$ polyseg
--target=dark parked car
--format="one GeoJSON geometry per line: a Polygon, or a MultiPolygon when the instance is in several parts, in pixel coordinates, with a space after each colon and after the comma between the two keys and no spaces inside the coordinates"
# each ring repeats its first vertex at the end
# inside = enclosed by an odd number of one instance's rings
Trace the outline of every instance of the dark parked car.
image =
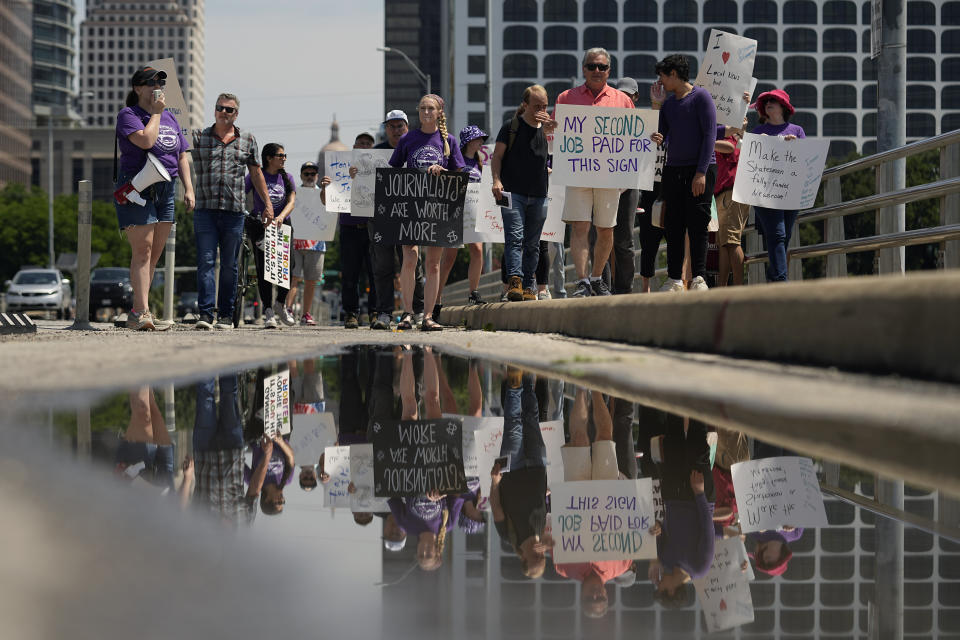
{"type": "Polygon", "coordinates": [[[117,313],[124,312],[132,308],[133,300],[133,291],[130,279],[130,272],[128,268],[99,268],[92,271],[90,285],[90,320],[96,320],[97,310],[102,308],[115,309],[117,313]]]}

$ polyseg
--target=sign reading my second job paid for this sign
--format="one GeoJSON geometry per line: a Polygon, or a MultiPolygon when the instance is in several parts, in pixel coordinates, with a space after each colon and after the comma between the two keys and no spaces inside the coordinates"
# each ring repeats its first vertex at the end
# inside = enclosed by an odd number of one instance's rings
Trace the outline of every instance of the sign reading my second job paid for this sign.
{"type": "Polygon", "coordinates": [[[653,189],[657,146],[649,137],[658,129],[659,113],[653,110],[563,105],[556,106],[555,117],[557,124],[554,135],[554,158],[551,182],[568,186],[604,188],[636,188],[648,190],[653,189]]]}
{"type": "Polygon", "coordinates": [[[552,554],[556,563],[567,563],[630,559],[651,559],[656,557],[656,539],[648,531],[655,523],[651,478],[632,480],[596,480],[558,483],[551,491],[552,524],[555,543],[552,554]]]}

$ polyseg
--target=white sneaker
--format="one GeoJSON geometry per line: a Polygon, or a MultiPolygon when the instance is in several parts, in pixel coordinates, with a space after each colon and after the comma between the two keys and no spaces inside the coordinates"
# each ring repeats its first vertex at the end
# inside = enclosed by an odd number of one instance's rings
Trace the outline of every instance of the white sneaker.
{"type": "Polygon", "coordinates": [[[548,300],[552,299],[552,296],[549,287],[542,291],[538,292],[537,297],[538,300],[548,300]]]}
{"type": "Polygon", "coordinates": [[[696,276],[691,282],[690,286],[690,290],[710,290],[707,284],[702,276],[696,276]]]}
{"type": "Polygon", "coordinates": [[[685,290],[682,280],[667,278],[666,280],[659,290],[661,292],[684,292],[685,290]]]}
{"type": "Polygon", "coordinates": [[[233,330],[234,326],[232,320],[227,318],[219,318],[214,327],[215,329],[220,330],[233,330]]]}
{"type": "Polygon", "coordinates": [[[267,308],[264,312],[264,328],[278,328],[278,323],[276,319],[274,310],[271,308],[267,308]]]}
{"type": "Polygon", "coordinates": [[[291,310],[286,308],[279,302],[274,307],[276,316],[279,318],[282,323],[288,326],[293,326],[296,324],[296,320],[293,315],[291,310]]]}

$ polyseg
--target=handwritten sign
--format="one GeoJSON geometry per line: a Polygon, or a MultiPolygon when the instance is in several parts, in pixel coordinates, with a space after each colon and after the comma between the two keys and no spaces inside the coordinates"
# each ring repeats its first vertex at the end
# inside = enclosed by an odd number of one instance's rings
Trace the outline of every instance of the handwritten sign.
{"type": "Polygon", "coordinates": [[[389,512],[388,502],[386,498],[377,498],[374,494],[375,477],[374,470],[374,453],[372,444],[350,445],[350,477],[355,489],[354,493],[350,494],[350,507],[353,512],[380,513],[389,512]]]}
{"type": "Polygon", "coordinates": [[[349,175],[349,169],[353,156],[353,151],[324,151],[325,175],[331,178],[331,184],[326,187],[327,210],[334,212],[351,213],[351,179],[349,175]]]}
{"type": "Polygon", "coordinates": [[[654,182],[660,182],[662,179],[663,168],[665,164],[666,156],[666,150],[665,146],[659,145],[656,148],[655,171],[654,182]]]}
{"type": "Polygon", "coordinates": [[[270,437],[278,437],[291,432],[292,426],[290,407],[290,390],[289,371],[285,370],[265,378],[264,383],[264,399],[263,412],[264,434],[270,437]]]}
{"type": "Polygon", "coordinates": [[[334,240],[338,218],[338,214],[327,210],[320,198],[320,189],[301,188],[297,193],[294,208],[290,215],[293,229],[293,238],[301,240],[320,240],[328,242],[334,240]]]}
{"type": "Polygon", "coordinates": [[[324,472],[330,476],[330,480],[324,484],[324,506],[329,508],[350,507],[349,485],[351,480],[350,466],[351,468],[350,447],[345,446],[339,447],[326,447],[324,454],[324,472]]]}
{"type": "MultiPolygon", "coordinates": [[[[483,204],[479,209],[474,228],[481,237],[489,238],[483,242],[491,242],[504,243],[503,222],[501,208],[496,205],[493,199],[491,188],[492,184],[489,178],[479,184],[483,194],[483,204]]],[[[562,214],[565,197],[565,186],[551,181],[548,191],[548,204],[547,217],[540,236],[541,241],[556,242],[563,242],[566,226],[562,219],[562,214]]],[[[468,223],[465,217],[465,230],[468,223]]]]}
{"type": "Polygon", "coordinates": [[[827,155],[829,141],[825,139],[800,139],[787,141],[780,137],[752,134],[746,134],[743,138],[734,186],[733,200],[740,203],[783,210],[798,210],[812,207],[818,191],[827,155]]]}
{"type": "Polygon", "coordinates": [[[808,458],[798,457],[774,457],[738,463],[731,466],[731,471],[743,533],[776,529],[786,525],[801,527],[820,527],[828,525],[823,499],[812,461],[808,458]]]}
{"type": "Polygon", "coordinates": [[[272,223],[265,227],[263,244],[264,252],[264,276],[266,280],[282,287],[289,288],[290,284],[290,270],[291,226],[285,224],[278,227],[272,223]]]}
{"type": "Polygon", "coordinates": [[[565,196],[566,190],[564,185],[551,181],[548,188],[548,205],[547,216],[540,237],[541,241],[556,242],[563,242],[566,226],[562,219],[562,213],[565,200],[565,196]]]}
{"type": "Polygon", "coordinates": [[[743,93],[749,90],[757,51],[757,41],[752,39],[711,28],[704,59],[694,83],[710,92],[717,111],[717,123],[733,127],[741,127],[744,113],[743,93]]]}
{"type": "Polygon", "coordinates": [[[646,478],[634,480],[597,480],[559,483],[552,487],[551,495],[553,535],[556,542],[553,551],[554,561],[558,563],[587,562],[607,560],[638,559],[651,559],[656,557],[656,540],[647,531],[655,524],[651,480],[646,478]]]}
{"type": "Polygon", "coordinates": [[[649,137],[658,129],[659,113],[650,109],[634,109],[564,105],[556,106],[555,117],[558,124],[555,133],[553,170],[551,177],[558,185],[604,188],[637,188],[648,190],[653,186],[657,146],[649,137]]]}
{"type": "Polygon", "coordinates": [[[147,62],[145,65],[166,72],[166,84],[163,89],[166,106],[165,110],[175,117],[184,136],[189,140],[190,124],[190,113],[183,96],[176,72],[176,64],[174,58],[164,58],[147,62]]]}
{"type": "Polygon", "coordinates": [[[389,168],[389,160],[393,153],[392,149],[358,149],[353,151],[352,165],[357,171],[350,188],[350,212],[353,217],[373,217],[374,213],[376,173],[376,168],[389,168]]]}
{"type": "Polygon", "coordinates": [[[485,166],[481,174],[481,182],[468,184],[464,208],[464,243],[480,242],[497,243],[504,243],[503,229],[501,223],[495,226],[481,223],[484,220],[500,218],[500,209],[493,198],[492,189],[492,172],[485,166]]]}
{"type": "Polygon", "coordinates": [[[459,247],[463,242],[463,212],[468,182],[466,174],[459,172],[451,172],[434,175],[419,170],[377,168],[375,200],[376,208],[374,220],[375,230],[373,241],[378,244],[397,245],[419,245],[449,247],[459,247]]]}
{"type": "Polygon", "coordinates": [[[334,415],[329,412],[301,413],[296,410],[298,406],[295,403],[292,418],[292,430],[289,444],[294,453],[297,465],[317,465],[320,457],[324,452],[325,448],[335,444],[337,437],[334,415]]]}
{"type": "Polygon", "coordinates": [[[462,450],[462,425],[460,420],[452,418],[439,418],[431,420],[412,420],[375,422],[372,426],[372,437],[374,453],[375,495],[379,497],[398,497],[423,495],[433,490],[446,494],[458,494],[467,491],[462,450]]]}
{"type": "Polygon", "coordinates": [[[716,541],[713,561],[707,575],[703,578],[693,580],[699,602],[707,625],[707,629],[710,633],[754,622],[754,609],[749,584],[750,576],[740,570],[741,565],[747,558],[743,544],[739,537],[716,541]]]}

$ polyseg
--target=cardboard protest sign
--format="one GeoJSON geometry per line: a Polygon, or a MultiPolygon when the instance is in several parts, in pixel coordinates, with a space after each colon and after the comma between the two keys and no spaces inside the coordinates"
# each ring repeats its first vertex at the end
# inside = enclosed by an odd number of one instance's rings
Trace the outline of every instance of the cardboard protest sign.
{"type": "Polygon", "coordinates": [[[809,458],[784,456],[754,460],[733,464],[731,470],[742,532],[774,530],[786,525],[797,527],[822,527],[828,524],[822,495],[812,462],[809,458]]]}
{"type": "Polygon", "coordinates": [[[350,445],[350,477],[355,490],[350,496],[350,507],[353,512],[382,513],[389,512],[389,506],[386,498],[377,498],[374,494],[374,487],[375,481],[373,444],[350,445]]]}
{"type": "Polygon", "coordinates": [[[552,181],[562,185],[602,188],[637,188],[648,190],[653,186],[657,146],[649,137],[658,130],[659,113],[650,109],[635,109],[583,106],[559,104],[555,111],[556,122],[552,181]]]}
{"type": "Polygon", "coordinates": [[[468,184],[464,208],[464,243],[480,242],[497,243],[504,243],[502,224],[500,222],[500,209],[493,198],[492,189],[492,172],[485,166],[481,174],[481,182],[468,184]],[[497,225],[484,224],[483,220],[496,219],[497,225]]]}
{"type": "MultiPolygon", "coordinates": [[[[184,136],[190,139],[190,114],[183,95],[176,73],[176,64],[174,58],[164,58],[147,62],[145,65],[166,72],[166,85],[162,88],[165,100],[165,111],[170,112],[176,119],[184,136]]],[[[159,136],[170,135],[165,126],[161,124],[159,136]]]]}
{"type": "Polygon", "coordinates": [[[274,224],[267,224],[265,228],[263,244],[264,254],[264,276],[266,280],[282,287],[289,288],[290,284],[290,274],[291,226],[286,224],[278,226],[274,224]]]}
{"type": "Polygon", "coordinates": [[[741,127],[743,122],[744,106],[743,93],[749,90],[757,51],[757,41],[752,39],[711,28],[704,58],[695,81],[696,85],[704,88],[711,93],[716,109],[717,123],[733,127],[741,127]]]}
{"type": "Polygon", "coordinates": [[[666,156],[666,148],[662,145],[657,145],[656,150],[655,169],[654,182],[660,182],[662,179],[663,168],[665,164],[666,156]]]}
{"type": "Polygon", "coordinates": [[[379,497],[397,497],[418,496],[434,491],[444,494],[458,494],[467,491],[463,462],[461,420],[453,418],[439,418],[430,420],[376,421],[372,426],[372,436],[374,453],[375,495],[379,497]]]}
{"type": "Polygon", "coordinates": [[[829,141],[825,139],[799,139],[787,141],[778,136],[746,134],[742,140],[741,152],[734,184],[733,200],[744,204],[784,210],[798,210],[813,207],[818,191],[828,151],[829,141]]]}
{"type": "Polygon", "coordinates": [[[463,212],[468,182],[467,174],[460,172],[448,172],[432,175],[424,171],[409,169],[377,168],[375,199],[376,207],[374,222],[375,228],[374,243],[393,245],[419,245],[449,247],[459,247],[463,242],[463,212]]]}
{"type": "Polygon", "coordinates": [[[349,175],[349,169],[353,155],[353,151],[324,151],[325,175],[331,179],[331,183],[327,186],[325,195],[326,199],[326,207],[328,211],[349,213],[351,209],[351,179],[349,175]]]}
{"type": "Polygon", "coordinates": [[[357,149],[353,151],[352,165],[357,171],[350,188],[350,215],[357,217],[374,217],[376,172],[376,168],[389,168],[389,160],[393,153],[392,149],[357,149]]]}
{"type": "Polygon", "coordinates": [[[289,371],[285,370],[265,378],[264,383],[264,403],[263,412],[264,434],[272,438],[281,436],[291,432],[292,425],[290,407],[290,388],[289,371]]]}
{"type": "Polygon", "coordinates": [[[716,541],[714,558],[709,571],[705,577],[693,580],[697,597],[704,615],[708,632],[714,632],[754,622],[754,609],[749,585],[750,575],[741,571],[741,564],[746,558],[745,550],[741,553],[744,544],[738,537],[716,541]]]}
{"type": "Polygon", "coordinates": [[[350,447],[345,446],[337,447],[326,447],[324,454],[324,464],[323,471],[330,476],[329,481],[323,485],[324,489],[324,506],[331,508],[350,506],[350,495],[348,490],[351,479],[350,470],[351,463],[350,452],[350,447]]]}
{"type": "Polygon", "coordinates": [[[656,538],[647,532],[655,523],[651,480],[647,478],[634,480],[595,480],[559,483],[551,487],[552,524],[555,543],[553,556],[555,563],[568,563],[631,559],[651,559],[656,557],[656,538]]]}
{"type": "Polygon", "coordinates": [[[299,413],[295,404],[292,416],[292,429],[289,443],[295,455],[295,460],[298,465],[317,465],[320,457],[324,452],[325,448],[335,444],[337,435],[334,417],[331,412],[299,413]]]}
{"type": "Polygon", "coordinates": [[[334,240],[338,218],[338,213],[327,211],[320,197],[320,189],[303,188],[297,192],[294,208],[290,215],[293,231],[293,238],[300,240],[320,240],[328,242],[334,240]]]}
{"type": "Polygon", "coordinates": [[[562,215],[565,198],[566,187],[551,180],[548,189],[548,206],[547,217],[541,233],[540,241],[557,242],[563,243],[566,226],[562,219],[562,215]]]}

